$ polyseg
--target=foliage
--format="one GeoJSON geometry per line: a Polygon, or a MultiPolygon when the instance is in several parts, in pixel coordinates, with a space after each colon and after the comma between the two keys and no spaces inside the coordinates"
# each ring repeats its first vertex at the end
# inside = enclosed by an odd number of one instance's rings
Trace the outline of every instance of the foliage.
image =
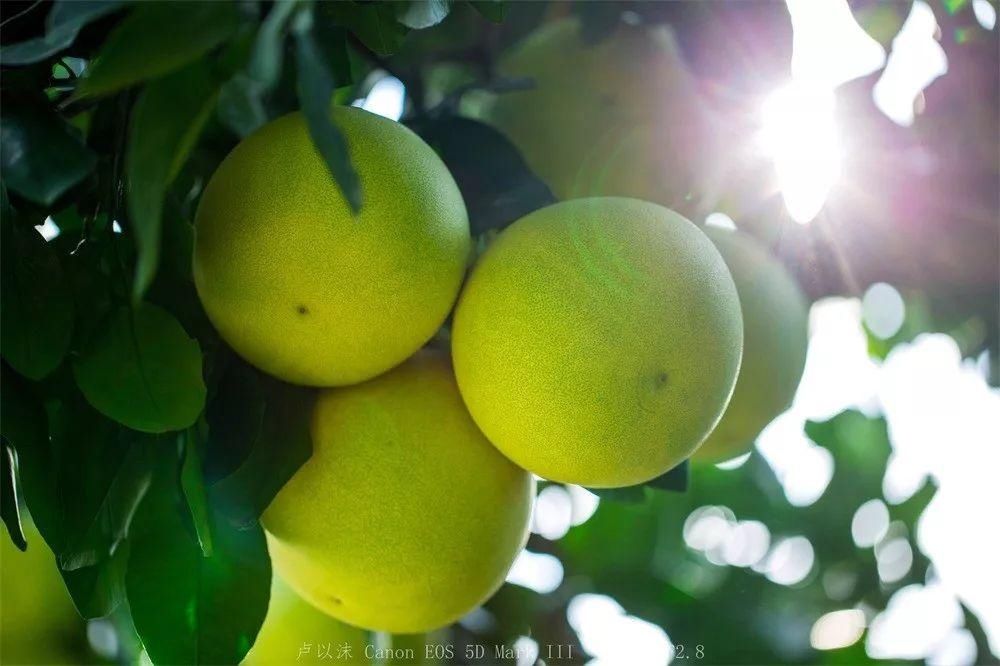
{"type": "MultiPolygon", "coordinates": [[[[333,178],[356,211],[365,204],[343,137],[330,121],[327,106],[359,98],[386,72],[406,83],[409,106],[403,120],[439,152],[465,196],[474,233],[485,239],[522,215],[555,200],[502,133],[463,115],[479,94],[532,84],[499,80],[492,67],[500,50],[539,23],[541,3],[515,7],[497,0],[361,2],[151,2],[58,0],[3,6],[0,218],[2,230],[2,519],[15,545],[25,546],[20,512],[26,508],[48,546],[81,616],[111,618],[125,635],[134,630],[155,663],[237,663],[249,649],[266,613],[271,570],[259,517],[279,488],[309,456],[308,419],[311,391],[271,380],[245,364],[217,337],[200,306],[190,274],[192,219],[201,191],[218,164],[239,140],[269,120],[300,107],[333,178]],[[60,235],[46,242],[38,229],[50,218],[60,235]]],[[[757,453],[736,471],[681,466],[643,487],[599,492],[606,501],[594,519],[554,545],[533,537],[530,548],[558,552],[572,576],[557,595],[541,595],[508,585],[487,605],[498,623],[478,635],[456,626],[459,655],[464,644],[508,643],[522,634],[555,644],[576,643],[565,620],[566,603],[574,592],[592,590],[614,595],[632,613],[668,627],[677,643],[711,645],[715,662],[801,661],[816,657],[791,635],[802,619],[858,602],[882,609],[893,588],[880,584],[872,559],[854,552],[846,507],[878,495],[888,453],[884,422],[850,411],[826,423],[809,424],[806,434],[834,455],[836,474],[823,499],[803,510],[785,503],[773,473],[757,453]],[[707,504],[731,506],[741,519],[761,518],[778,533],[807,535],[819,554],[817,572],[848,566],[858,583],[836,603],[824,594],[819,573],[790,590],[749,569],[714,568],[684,545],[679,527],[694,508],[707,504]],[[695,568],[708,584],[697,591],[688,586],[695,568]]],[[[713,60],[698,48],[711,7],[680,9],[672,3],[578,3],[588,39],[599,41],[630,11],[629,20],[673,24],[682,30],[682,45],[698,74],[712,75],[740,60],[713,60]]],[[[935,490],[929,486],[892,512],[910,528],[935,490]]],[[[855,646],[830,657],[847,663],[867,658],[855,646]]],[[[814,296],[841,290],[840,282],[809,286],[814,296]]],[[[969,344],[969,354],[995,342],[987,332],[969,344]]],[[[928,563],[922,560],[899,585],[922,576],[928,563]]],[[[931,316],[911,334],[943,325],[931,316]]],[[[965,310],[945,321],[962,323],[965,310]]],[[[947,4],[961,18],[960,2],[947,4]]]]}

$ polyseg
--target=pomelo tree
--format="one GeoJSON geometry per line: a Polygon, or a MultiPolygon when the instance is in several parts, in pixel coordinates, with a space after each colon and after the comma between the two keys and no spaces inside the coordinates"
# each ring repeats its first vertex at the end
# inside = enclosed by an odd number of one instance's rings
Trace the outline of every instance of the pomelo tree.
{"type": "MultiPolygon", "coordinates": [[[[858,298],[889,282],[905,313],[890,329],[857,319],[867,360],[880,367],[934,333],[949,335],[956,359],[979,359],[992,386],[998,381],[998,40],[986,17],[991,1],[852,2],[853,20],[888,51],[909,13],[931,11],[950,71],[921,94],[912,128],[893,124],[873,102],[874,73],[837,87],[837,103],[851,115],[844,183],[809,225],[791,219],[771,159],[754,150],[760,99],[792,75],[793,26],[784,3],[514,2],[499,0],[57,1],[0,5],[0,212],[2,515],[0,661],[16,663],[532,663],[582,663],[604,650],[578,611],[592,594],[621,605],[606,626],[641,620],[674,658],[717,663],[863,663],[881,656],[861,638],[899,592],[936,584],[934,554],[913,536],[943,480],[930,471],[903,497],[883,489],[900,446],[890,410],[861,405],[794,423],[792,436],[828,463],[829,479],[809,501],[795,495],[785,468],[753,443],[791,405],[807,362],[808,307],[828,297],[858,298]],[[862,506],[884,508],[885,529],[867,546],[856,536],[862,506]],[[823,626],[861,614],[852,639],[824,643],[823,626]],[[777,565],[809,548],[802,575],[784,578],[777,565]],[[723,212],[738,230],[696,229],[723,212]],[[527,563],[502,581],[526,539],[527,563]]],[[[999,650],[974,595],[955,589],[955,627],[984,661],[999,650]]]]}

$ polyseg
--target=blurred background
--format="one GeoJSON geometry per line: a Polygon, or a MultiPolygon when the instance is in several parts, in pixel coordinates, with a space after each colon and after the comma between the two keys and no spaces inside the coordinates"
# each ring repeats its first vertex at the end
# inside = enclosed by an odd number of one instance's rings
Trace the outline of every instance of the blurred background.
{"type": "MultiPolygon", "coordinates": [[[[622,25],[650,24],[670,31],[697,90],[684,117],[663,118],[663,123],[703,126],[710,187],[676,205],[697,223],[738,228],[761,238],[796,276],[812,300],[807,367],[793,405],[762,432],[750,454],[716,465],[692,465],[687,492],[644,491],[612,501],[576,487],[540,482],[530,540],[498,595],[450,629],[414,643],[453,644],[457,663],[721,664],[919,662],[942,666],[997,663],[1000,647],[1000,393],[998,386],[998,321],[1000,274],[1000,46],[994,0],[718,2],[508,3],[505,22],[490,26],[464,4],[365,75],[352,103],[402,122],[438,104],[455,104],[463,116],[478,117],[504,84],[481,90],[469,85],[503,52],[546,22],[571,16],[596,34],[622,25]],[[492,651],[497,644],[513,648],[502,660],[492,651]]],[[[141,659],[136,643],[111,618],[86,622],[75,617],[55,569],[29,576],[18,562],[47,553],[19,554],[3,540],[3,605],[34,597],[39,619],[5,617],[0,633],[6,663],[74,663],[141,659]]],[[[42,230],[51,239],[60,231],[51,219],[42,230]]],[[[315,648],[295,661],[324,660],[315,648]]]]}

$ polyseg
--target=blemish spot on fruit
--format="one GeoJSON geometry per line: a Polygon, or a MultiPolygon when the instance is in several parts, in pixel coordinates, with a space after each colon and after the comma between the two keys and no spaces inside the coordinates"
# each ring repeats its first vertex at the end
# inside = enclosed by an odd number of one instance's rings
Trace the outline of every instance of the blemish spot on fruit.
{"type": "Polygon", "coordinates": [[[338,597],[331,595],[330,600],[333,604],[338,606],[342,605],[343,601],[338,597]]]}
{"type": "Polygon", "coordinates": [[[654,381],[656,388],[663,388],[668,384],[669,380],[669,374],[665,371],[661,371],[655,376],[654,381]]]}
{"type": "Polygon", "coordinates": [[[296,309],[297,313],[304,316],[309,314],[309,309],[304,305],[298,305],[296,309]]]}

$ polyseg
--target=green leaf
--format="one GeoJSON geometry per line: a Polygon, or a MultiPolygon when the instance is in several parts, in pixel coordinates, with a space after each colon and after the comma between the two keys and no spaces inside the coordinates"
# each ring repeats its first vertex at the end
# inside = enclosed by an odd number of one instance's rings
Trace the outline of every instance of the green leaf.
{"type": "Polygon", "coordinates": [[[685,492],[688,488],[690,472],[688,460],[684,460],[678,465],[662,475],[646,482],[644,485],[654,489],[677,492],[685,492]]]}
{"type": "Polygon", "coordinates": [[[618,503],[629,504],[642,504],[646,499],[645,485],[640,485],[617,488],[586,488],[591,492],[597,495],[603,500],[607,500],[618,503]]]}
{"type": "Polygon", "coordinates": [[[21,491],[36,527],[49,544],[59,543],[53,536],[60,533],[61,517],[57,496],[53,491],[56,485],[55,465],[51,453],[46,415],[43,406],[28,384],[4,365],[0,371],[0,430],[4,439],[13,446],[18,455],[18,474],[21,485],[21,491]]]}
{"type": "Polygon", "coordinates": [[[354,213],[359,212],[362,202],[361,184],[351,163],[346,139],[332,120],[331,108],[336,87],[332,72],[313,35],[310,14],[302,13],[296,17],[295,35],[298,70],[298,97],[312,138],[334,179],[354,213]]]}
{"type": "Polygon", "coordinates": [[[2,380],[3,437],[15,445],[22,491],[37,528],[62,565],[73,569],[62,573],[81,613],[89,617],[106,616],[121,597],[115,594],[112,582],[121,578],[119,554],[137,504],[143,497],[149,482],[149,468],[142,463],[152,448],[148,442],[137,441],[138,435],[101,416],[84,402],[67,379],[68,392],[54,386],[50,428],[41,405],[27,384],[5,369],[2,380]]]}
{"type": "Polygon", "coordinates": [[[312,454],[310,424],[315,395],[313,390],[268,379],[264,387],[265,395],[265,407],[260,435],[255,441],[248,457],[237,470],[211,487],[210,496],[214,505],[238,527],[254,524],[278,492],[312,454]]]}
{"type": "Polygon", "coordinates": [[[103,558],[93,565],[73,570],[60,570],[61,574],[75,606],[81,616],[88,619],[104,617],[114,611],[125,598],[125,572],[129,555],[129,544],[125,540],[111,556],[103,558]]]}
{"type": "Polygon", "coordinates": [[[144,504],[142,521],[146,528],[132,543],[126,578],[127,597],[136,629],[153,663],[178,664],[237,664],[250,648],[265,617],[269,600],[271,569],[263,530],[258,526],[239,531],[218,520],[213,526],[213,556],[205,557],[199,547],[189,538],[169,492],[157,492],[158,502],[144,504]]]}
{"type": "Polygon", "coordinates": [[[469,0],[469,4],[479,13],[484,17],[495,23],[503,23],[506,13],[506,7],[503,0],[469,0]]]}
{"type": "Polygon", "coordinates": [[[2,223],[0,297],[4,314],[0,320],[0,345],[3,357],[13,368],[26,377],[37,380],[49,374],[59,365],[66,354],[72,337],[74,309],[71,293],[65,281],[57,255],[36,229],[16,227],[12,220],[7,219],[2,223]]]}
{"type": "Polygon", "coordinates": [[[501,229],[530,212],[555,202],[555,198],[547,186],[532,173],[519,152],[502,133],[480,122],[448,114],[440,118],[419,120],[411,124],[412,128],[434,148],[449,169],[465,200],[473,233],[479,234],[492,229],[501,229]]]}
{"type": "Polygon", "coordinates": [[[261,24],[247,68],[247,72],[252,79],[261,85],[263,91],[270,91],[277,83],[281,74],[284,53],[283,49],[286,24],[293,14],[296,7],[296,2],[285,1],[275,3],[270,12],[261,24]]]}
{"type": "Polygon", "coordinates": [[[284,56],[285,27],[296,7],[296,2],[275,2],[259,28],[246,70],[238,73],[221,87],[219,99],[219,116],[223,123],[241,137],[245,137],[268,121],[268,116],[264,103],[264,96],[274,88],[280,77],[284,56]]]}
{"type": "Polygon", "coordinates": [[[78,183],[92,171],[96,163],[95,155],[86,148],[71,128],[47,106],[39,103],[19,104],[4,100],[4,113],[0,117],[0,160],[5,184],[13,191],[36,203],[50,205],[70,188],[78,183]]]}
{"type": "Polygon", "coordinates": [[[149,84],[140,96],[133,111],[126,162],[128,181],[128,208],[138,252],[132,298],[138,301],[152,281],[158,265],[163,207],[167,189],[186,160],[214,106],[218,90],[206,63],[200,62],[149,84]]]}
{"type": "Polygon", "coordinates": [[[436,25],[446,18],[451,8],[451,0],[418,0],[411,2],[397,2],[397,9],[396,13],[397,19],[403,25],[412,29],[424,29],[436,25]]]}
{"type": "Polygon", "coordinates": [[[269,117],[264,105],[260,84],[244,73],[238,73],[221,87],[218,100],[218,114],[221,121],[240,137],[245,137],[266,123],[269,117]]]}
{"type": "Polygon", "coordinates": [[[192,425],[204,406],[206,391],[201,372],[202,359],[199,344],[188,335],[174,317],[160,308],[149,304],[141,304],[133,308],[121,308],[113,317],[106,330],[98,336],[83,350],[73,366],[76,381],[87,401],[102,413],[134,430],[153,433],[184,429],[192,425]]]}
{"type": "Polygon", "coordinates": [[[239,15],[237,4],[227,2],[196,2],[184,3],[162,1],[142,2],[109,36],[102,49],[87,71],[78,88],[79,95],[94,96],[107,94],[149,79],[157,78],[198,59],[230,37],[238,27],[239,15]]]}
{"type": "Polygon", "coordinates": [[[260,372],[229,352],[228,361],[221,373],[206,409],[206,416],[210,446],[206,447],[205,468],[207,478],[214,482],[234,472],[249,456],[262,431],[266,400],[262,376],[260,372]]]}
{"type": "Polygon", "coordinates": [[[55,2],[48,16],[45,36],[0,48],[0,61],[4,65],[24,65],[39,62],[70,46],[75,40],[82,27],[121,8],[126,4],[126,0],[60,0],[55,2]]]}
{"type": "MultiPolygon", "coordinates": [[[[94,482],[81,490],[96,494],[93,502],[78,502],[66,512],[75,519],[72,528],[68,533],[66,543],[58,557],[61,569],[70,571],[92,566],[112,555],[127,535],[129,527],[135,512],[150,486],[152,473],[152,459],[150,447],[145,442],[137,441],[129,443],[120,454],[102,459],[103,472],[98,478],[88,479],[94,482]]],[[[80,422],[74,422],[71,427],[79,427],[80,422]]]]}
{"type": "Polygon", "coordinates": [[[0,515],[15,546],[23,552],[28,548],[22,525],[20,515],[16,470],[15,455],[13,448],[9,443],[3,440],[0,444],[0,515]]]}
{"type": "Polygon", "coordinates": [[[183,445],[183,461],[180,476],[180,482],[182,494],[185,499],[202,553],[205,557],[210,557],[213,551],[208,500],[202,470],[200,450],[202,439],[197,424],[181,434],[183,445]]]}
{"type": "Polygon", "coordinates": [[[365,46],[378,55],[387,56],[396,52],[401,46],[408,32],[408,28],[397,21],[396,8],[389,2],[320,2],[317,8],[321,17],[328,18],[351,31],[365,46]]]}

